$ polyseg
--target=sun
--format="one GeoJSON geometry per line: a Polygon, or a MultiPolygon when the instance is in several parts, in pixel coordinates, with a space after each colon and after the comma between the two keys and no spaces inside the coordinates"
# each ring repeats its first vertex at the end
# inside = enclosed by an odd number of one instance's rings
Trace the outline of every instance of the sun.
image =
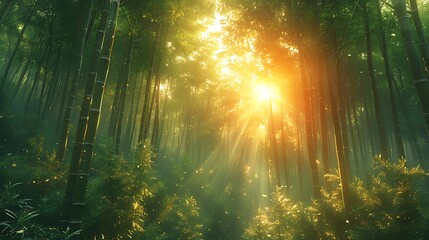
{"type": "Polygon", "coordinates": [[[271,91],[268,86],[264,85],[256,85],[254,90],[257,97],[259,99],[263,101],[269,100],[271,96],[271,91]]]}
{"type": "Polygon", "coordinates": [[[258,83],[260,84],[256,84],[253,89],[254,98],[255,98],[257,102],[263,103],[264,102],[271,101],[278,96],[275,88],[274,87],[263,83],[258,83]]]}

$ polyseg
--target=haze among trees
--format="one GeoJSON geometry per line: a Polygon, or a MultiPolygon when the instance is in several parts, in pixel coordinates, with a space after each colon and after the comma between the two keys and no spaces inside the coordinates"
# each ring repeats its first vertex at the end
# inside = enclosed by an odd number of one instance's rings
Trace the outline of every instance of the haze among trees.
{"type": "Polygon", "coordinates": [[[285,1],[229,0],[0,0],[0,188],[0,239],[330,239],[429,239],[429,81],[429,0],[314,0],[285,1]]]}

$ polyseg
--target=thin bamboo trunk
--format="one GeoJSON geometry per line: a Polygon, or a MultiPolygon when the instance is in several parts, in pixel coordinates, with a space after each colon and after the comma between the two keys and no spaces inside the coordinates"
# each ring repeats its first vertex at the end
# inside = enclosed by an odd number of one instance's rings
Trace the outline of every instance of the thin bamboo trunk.
{"type": "Polygon", "coordinates": [[[156,57],[160,42],[161,29],[162,25],[163,24],[159,24],[159,26],[157,34],[157,38],[155,46],[152,57],[152,61],[146,80],[145,94],[143,107],[141,116],[141,120],[138,139],[138,143],[141,144],[146,140],[147,136],[147,129],[149,128],[149,124],[148,119],[150,119],[149,106],[150,96],[153,74],[154,74],[154,70],[156,63],[156,57]]]}
{"type": "MultiPolygon", "coordinates": [[[[155,106],[154,115],[153,127],[151,141],[152,146],[156,149],[157,152],[159,146],[158,143],[159,136],[160,132],[160,120],[159,122],[160,116],[160,105],[159,107],[160,101],[160,89],[159,80],[155,81],[157,82],[155,87],[154,102],[155,106]]],[[[157,76],[157,78],[160,78],[160,76],[157,76]]]]}
{"type": "MultiPolygon", "coordinates": [[[[338,102],[336,94],[336,90],[337,88],[335,84],[334,78],[335,74],[330,75],[332,76],[328,76],[328,85],[330,102],[330,106],[334,128],[335,143],[337,156],[337,164],[340,177],[340,181],[341,191],[344,209],[347,211],[350,210],[351,205],[349,195],[348,174],[346,161],[348,161],[345,156],[344,149],[343,136],[341,132],[341,128],[340,123],[338,102]]],[[[329,73],[329,69],[324,72],[329,73]]],[[[336,44],[333,45],[336,46],[336,44]]]]}
{"type": "Polygon", "coordinates": [[[52,109],[54,96],[58,89],[59,85],[59,76],[62,69],[62,62],[60,61],[62,54],[61,48],[59,48],[54,64],[55,64],[48,89],[48,91],[43,108],[43,111],[42,116],[43,120],[46,120],[48,114],[51,110],[52,109]]]}
{"type": "Polygon", "coordinates": [[[59,59],[61,55],[61,47],[57,52],[57,57],[55,60],[53,70],[54,71],[50,71],[50,70],[49,64],[50,66],[50,61],[52,54],[52,52],[54,45],[52,44],[53,40],[54,23],[57,15],[55,14],[54,16],[50,18],[49,27],[49,34],[47,40],[49,47],[49,49],[47,57],[45,61],[44,72],[40,94],[38,105],[37,115],[40,120],[45,120],[47,116],[45,115],[43,109],[46,103],[49,96],[49,87],[53,85],[51,84],[53,83],[52,79],[56,73],[57,68],[59,63],[59,59]],[[50,72],[51,72],[51,79],[48,79],[48,76],[50,72]]]}
{"type": "MultiPolygon", "coordinates": [[[[171,124],[167,131],[164,131],[165,121],[167,113],[168,101],[168,94],[166,90],[165,89],[165,93],[164,100],[162,114],[160,126],[160,132],[158,142],[158,148],[161,148],[161,141],[162,143],[164,138],[166,139],[165,142],[167,143],[169,135],[171,128],[171,124]],[[164,133],[166,136],[163,137],[164,133]]],[[[198,146],[198,151],[199,155],[202,148],[201,146],[200,148],[200,141],[197,142],[198,146]]]]}
{"type": "Polygon", "coordinates": [[[25,65],[21,72],[20,76],[18,78],[17,83],[14,89],[12,96],[12,101],[15,99],[20,89],[22,84],[25,77],[25,75],[27,75],[27,78],[25,84],[26,86],[28,83],[28,81],[30,77],[31,67],[28,74],[25,73],[27,73],[28,69],[33,63],[33,59],[36,54],[37,54],[40,46],[41,38],[38,38],[32,46],[31,51],[30,49],[29,54],[26,59],[25,65]]]}
{"type": "MultiPolygon", "coordinates": [[[[350,81],[347,81],[347,85],[345,87],[345,96],[346,96],[343,101],[345,102],[345,115],[348,124],[347,133],[348,140],[350,144],[350,153],[349,162],[350,172],[353,172],[352,170],[360,169],[359,168],[359,164],[358,160],[359,158],[357,149],[358,147],[356,141],[356,134],[354,134],[358,131],[357,126],[357,120],[352,117],[352,113],[353,111],[351,102],[352,102],[351,96],[352,96],[351,90],[352,90],[351,86],[350,81]],[[354,163],[355,168],[352,168],[352,167],[354,163]]],[[[349,174],[351,177],[351,173],[349,174]]]]}
{"type": "Polygon", "coordinates": [[[291,168],[290,160],[288,156],[287,151],[286,136],[284,122],[284,110],[282,105],[281,110],[281,127],[280,125],[281,133],[281,144],[282,158],[284,179],[285,193],[289,195],[290,179],[290,166],[291,168]]]}
{"type": "MultiPolygon", "coordinates": [[[[122,76],[124,69],[124,62],[126,61],[122,61],[118,64],[121,65],[118,67],[119,69],[117,73],[117,79],[115,89],[115,93],[113,99],[109,124],[108,133],[109,137],[110,137],[114,140],[116,133],[119,116],[120,100],[122,82],[123,82],[122,76]]],[[[119,55],[123,55],[122,52],[123,54],[122,48],[119,55]]]]}
{"type": "Polygon", "coordinates": [[[2,89],[7,81],[8,80],[9,72],[11,68],[12,64],[22,40],[23,40],[24,34],[31,19],[31,16],[29,16],[25,21],[23,26],[21,30],[17,40],[15,44],[11,54],[6,63],[4,71],[0,80],[0,89],[2,89]]]}
{"type": "Polygon", "coordinates": [[[11,75],[9,79],[12,81],[16,78],[16,76],[20,70],[26,60],[25,58],[19,60],[20,62],[16,64],[18,65],[15,69],[15,70],[12,75],[11,75]]]}
{"type": "Polygon", "coordinates": [[[29,68],[31,66],[32,62],[29,58],[25,63],[24,67],[21,71],[20,76],[19,76],[15,87],[13,91],[12,98],[12,102],[16,97],[17,95],[20,88],[21,88],[23,80],[26,75],[27,74],[27,78],[29,77],[29,73],[28,75],[27,73],[29,68]]]}
{"type": "Polygon", "coordinates": [[[161,65],[163,58],[164,46],[168,36],[169,28],[167,28],[161,32],[160,39],[159,53],[159,57],[158,62],[156,66],[155,80],[155,84],[152,102],[151,105],[149,112],[152,112],[152,104],[155,104],[154,118],[151,141],[156,150],[158,150],[159,146],[160,132],[161,134],[160,127],[160,95],[161,73],[161,65]]]}
{"type": "Polygon", "coordinates": [[[140,82],[140,85],[137,97],[137,103],[136,105],[134,117],[131,129],[131,133],[130,140],[129,138],[130,144],[129,144],[132,148],[135,139],[135,135],[136,131],[137,117],[141,100],[141,96],[143,85],[145,75],[143,74],[142,73],[142,78],[140,82]]]}
{"type": "Polygon", "coordinates": [[[15,1],[16,0],[6,0],[2,5],[0,9],[0,24],[2,24],[4,20],[9,13],[15,1]]]}
{"type": "Polygon", "coordinates": [[[39,62],[37,66],[36,72],[34,77],[33,82],[29,95],[28,95],[25,107],[25,114],[27,114],[29,110],[31,101],[34,94],[35,94],[37,87],[41,70],[42,66],[48,50],[48,46],[47,46],[44,51],[41,58],[40,57],[39,62]]]}
{"type": "MultiPolygon", "coordinates": [[[[324,174],[329,174],[330,168],[329,153],[329,149],[330,145],[329,142],[328,119],[328,114],[329,98],[327,95],[326,90],[327,82],[324,64],[322,64],[326,58],[326,52],[322,47],[321,50],[317,51],[318,63],[319,65],[316,64],[317,68],[319,93],[319,104],[321,136],[322,152],[322,162],[323,166],[324,174]]],[[[319,36],[322,36],[323,30],[320,28],[321,24],[320,20],[323,9],[322,8],[322,0],[317,0],[316,4],[317,12],[316,26],[315,26],[318,30],[319,36]]],[[[333,188],[332,183],[328,181],[325,181],[325,186],[327,191],[331,191],[333,188]]],[[[316,41],[319,47],[324,45],[323,40],[319,37],[316,41]]]]}
{"type": "MultiPolygon", "coordinates": [[[[394,83],[394,88],[399,100],[400,106],[406,121],[408,129],[412,129],[411,122],[409,118],[410,114],[408,108],[409,110],[409,105],[407,104],[406,103],[402,95],[402,91],[403,89],[402,85],[403,83],[402,78],[402,74],[401,73],[399,77],[401,85],[401,86],[398,86],[398,84],[395,80],[393,83],[394,83]]],[[[426,157],[423,153],[416,139],[416,136],[414,131],[410,131],[410,134],[411,133],[409,137],[411,143],[412,149],[413,147],[415,151],[417,156],[418,162],[426,169],[428,168],[424,166],[427,166],[426,161],[426,157]]]]}
{"type": "Polygon", "coordinates": [[[382,158],[387,159],[389,158],[388,149],[387,138],[385,130],[385,126],[383,116],[380,96],[376,78],[375,76],[375,72],[373,64],[373,53],[371,32],[370,25],[370,20],[368,14],[367,7],[365,2],[363,2],[362,5],[366,41],[366,45],[367,63],[369,75],[373,97],[373,102],[375,110],[376,122],[377,123],[379,139],[381,151],[380,152],[382,158]]]}
{"type": "Polygon", "coordinates": [[[313,98],[311,88],[310,78],[307,74],[305,70],[306,66],[304,62],[304,55],[303,48],[299,46],[299,55],[300,63],[301,75],[303,90],[302,92],[304,100],[305,129],[306,133],[307,146],[308,158],[310,166],[311,173],[312,179],[312,187],[313,197],[317,199],[321,197],[319,176],[318,171],[316,150],[314,138],[314,127],[312,123],[312,109],[312,103],[313,98]]]}
{"type": "Polygon", "coordinates": [[[358,119],[358,115],[357,112],[358,108],[356,104],[356,99],[355,94],[352,93],[350,94],[351,98],[350,100],[351,104],[352,113],[351,113],[355,123],[355,128],[357,139],[355,139],[355,146],[357,140],[357,145],[359,146],[360,158],[358,154],[356,160],[355,158],[355,163],[357,167],[357,175],[359,176],[360,173],[363,173],[366,177],[367,171],[367,163],[364,159],[368,159],[369,154],[368,153],[369,151],[365,148],[363,143],[365,142],[364,140],[363,133],[362,135],[363,130],[361,122],[361,119],[358,119]]]}
{"type": "MultiPolygon", "coordinates": [[[[48,51],[44,61],[43,73],[42,84],[39,96],[37,111],[37,115],[38,119],[41,119],[43,105],[45,97],[45,93],[48,79],[49,67],[49,63],[51,56],[52,45],[50,44],[48,44],[48,51]]],[[[49,37],[48,39],[48,43],[50,41],[49,37]]]]}
{"type": "Polygon", "coordinates": [[[59,106],[59,110],[57,114],[56,129],[56,131],[57,135],[61,134],[61,125],[64,116],[63,115],[64,111],[63,110],[66,103],[67,95],[67,91],[69,87],[69,81],[72,70],[72,68],[71,64],[69,64],[68,69],[63,80],[63,88],[61,92],[62,93],[57,96],[62,98],[59,106]]]}
{"type": "Polygon", "coordinates": [[[77,88],[80,78],[84,53],[86,36],[90,17],[93,6],[94,0],[89,0],[84,2],[83,7],[82,17],[78,31],[76,42],[74,44],[75,49],[73,58],[72,63],[74,69],[73,70],[72,81],[69,95],[66,107],[64,110],[64,117],[57,150],[56,159],[59,162],[63,164],[68,143],[68,138],[69,136],[71,119],[74,100],[77,93],[77,88]]]}
{"type": "Polygon", "coordinates": [[[138,78],[137,74],[134,78],[134,83],[132,87],[131,104],[129,108],[129,110],[124,137],[125,142],[123,143],[124,147],[124,151],[127,155],[131,152],[132,144],[132,135],[131,130],[132,132],[132,126],[134,122],[137,111],[134,111],[135,107],[134,107],[136,100],[135,102],[135,97],[137,90],[138,92],[137,83],[137,76],[138,78]]]}
{"type": "Polygon", "coordinates": [[[397,98],[395,97],[394,90],[393,81],[394,83],[394,78],[388,54],[388,46],[384,28],[383,26],[383,22],[381,10],[380,2],[381,1],[377,0],[377,8],[378,26],[379,24],[378,30],[380,38],[380,47],[384,63],[385,72],[388,85],[390,99],[393,118],[395,140],[395,144],[397,152],[399,157],[405,157],[404,143],[403,142],[400,125],[399,119],[398,104],[397,98]]]}
{"type": "MultiPolygon", "coordinates": [[[[156,109],[159,106],[155,106],[156,101],[159,97],[160,77],[160,71],[162,59],[162,53],[159,53],[158,61],[157,62],[155,66],[155,75],[154,73],[155,81],[153,91],[151,97],[150,105],[149,106],[146,117],[146,123],[144,131],[144,139],[145,139],[149,138],[150,124],[152,116],[154,116],[154,122],[152,130],[152,135],[151,144],[154,144],[153,139],[154,141],[154,130],[157,130],[158,126],[159,114],[159,108],[154,110],[154,105],[156,109]]],[[[162,43],[160,43],[160,46],[162,46],[162,43]]]]}
{"type": "Polygon", "coordinates": [[[411,69],[414,80],[413,81],[416,87],[417,91],[420,101],[424,118],[426,123],[426,129],[429,134],[429,84],[427,76],[420,58],[418,49],[416,44],[413,38],[414,35],[407,11],[405,0],[392,0],[392,4],[394,8],[396,17],[398,18],[399,25],[402,37],[408,60],[410,64],[411,69]]]}
{"type": "Polygon", "coordinates": [[[122,129],[124,118],[125,108],[127,93],[128,86],[130,75],[130,70],[132,58],[133,48],[133,39],[131,36],[129,40],[130,41],[129,46],[125,60],[124,67],[124,74],[121,86],[118,117],[118,122],[116,127],[115,136],[116,141],[115,142],[115,150],[116,154],[120,154],[120,149],[122,133],[122,129]]]}
{"type": "Polygon", "coordinates": [[[426,72],[429,73],[429,45],[428,40],[426,37],[422,22],[421,21],[417,3],[416,0],[410,0],[410,8],[415,27],[419,41],[422,55],[425,63],[426,72]]]}
{"type": "MultiPolygon", "coordinates": [[[[33,72],[35,68],[35,63],[36,62],[32,61],[31,66],[26,77],[25,76],[25,80],[23,80],[22,92],[21,94],[22,98],[24,97],[29,90],[30,80],[33,72]]],[[[19,96],[19,93],[18,94],[19,96]]]]}
{"type": "Polygon", "coordinates": [[[339,55],[337,53],[336,62],[336,74],[335,78],[337,79],[337,88],[339,101],[338,102],[338,111],[341,130],[343,145],[344,156],[346,160],[344,163],[347,177],[348,176],[350,182],[351,178],[351,155],[352,147],[349,140],[348,123],[346,117],[346,113],[349,109],[346,109],[347,93],[346,81],[349,79],[344,78],[342,72],[343,67],[340,61],[339,55]]]}
{"type": "Polygon", "coordinates": [[[281,187],[280,170],[279,159],[277,147],[276,132],[274,120],[273,108],[271,99],[270,98],[269,105],[269,110],[270,130],[270,138],[272,150],[273,151],[274,175],[275,179],[276,187],[281,187]]]}
{"type": "MultiPolygon", "coordinates": [[[[326,78],[324,78],[325,74],[322,73],[322,69],[323,68],[319,67],[318,75],[319,93],[319,107],[320,117],[319,115],[320,121],[321,133],[322,155],[322,162],[323,166],[324,174],[329,174],[330,169],[329,156],[329,146],[330,146],[329,142],[328,119],[327,108],[329,104],[328,99],[325,95],[325,90],[326,78]]],[[[331,182],[325,180],[325,186],[328,191],[333,189],[331,182]]],[[[320,57],[319,64],[322,60],[322,57],[320,57]]]]}
{"type": "Polygon", "coordinates": [[[375,145],[378,142],[373,133],[376,132],[375,128],[373,124],[373,116],[370,114],[375,111],[369,111],[371,110],[369,106],[368,101],[372,100],[372,95],[367,92],[369,91],[366,91],[368,86],[366,85],[367,81],[362,81],[361,84],[358,84],[360,88],[360,93],[364,95],[360,95],[361,100],[362,98],[363,107],[363,111],[365,116],[366,124],[366,129],[368,133],[370,146],[369,150],[371,157],[373,157],[376,151],[375,149],[379,147],[375,145]]]}

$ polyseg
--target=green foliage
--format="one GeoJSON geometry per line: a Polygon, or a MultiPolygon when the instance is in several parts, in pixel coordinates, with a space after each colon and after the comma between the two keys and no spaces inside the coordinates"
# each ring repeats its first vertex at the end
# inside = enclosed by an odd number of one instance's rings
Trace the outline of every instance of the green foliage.
{"type": "Polygon", "coordinates": [[[427,231],[429,220],[422,210],[422,205],[419,201],[417,193],[417,182],[427,175],[420,167],[406,168],[406,160],[401,160],[397,163],[393,164],[381,158],[375,158],[373,166],[376,173],[368,187],[364,187],[362,181],[357,181],[353,186],[356,196],[356,208],[353,214],[357,225],[351,230],[352,235],[362,239],[378,239],[381,237],[399,239],[426,239],[428,235],[427,231]]]}
{"type": "Polygon", "coordinates": [[[152,195],[150,188],[152,170],[151,161],[152,153],[150,148],[143,148],[138,150],[134,159],[126,159],[122,156],[114,155],[114,149],[110,144],[102,143],[94,159],[94,170],[91,176],[87,195],[86,214],[83,218],[84,223],[83,230],[83,235],[89,238],[100,236],[104,236],[109,239],[115,239],[121,236],[131,236],[135,230],[140,228],[139,219],[144,215],[144,208],[140,203],[143,199],[152,195]],[[103,222],[102,226],[99,222],[103,222]]]}
{"type": "Polygon", "coordinates": [[[26,194],[33,197],[35,196],[40,197],[49,192],[50,189],[60,187],[65,183],[62,178],[63,174],[60,171],[60,167],[59,163],[55,161],[55,153],[54,153],[46,148],[47,143],[46,143],[44,138],[40,136],[37,136],[26,141],[29,143],[27,148],[20,152],[13,152],[1,157],[0,168],[3,172],[0,177],[0,183],[5,183],[11,181],[19,182],[23,184],[22,188],[26,194]]]}
{"type": "Polygon", "coordinates": [[[140,232],[136,232],[134,236],[137,239],[203,239],[201,219],[199,213],[199,208],[196,199],[192,196],[184,198],[174,194],[165,198],[163,203],[161,209],[149,209],[152,211],[159,211],[156,218],[152,219],[148,216],[142,219],[143,226],[140,232]]]}
{"type": "Polygon", "coordinates": [[[351,186],[351,193],[353,197],[353,206],[350,212],[343,212],[341,196],[339,189],[329,192],[324,192],[323,197],[319,200],[314,201],[310,206],[304,206],[300,203],[294,203],[287,199],[279,189],[273,193],[270,199],[270,206],[259,210],[258,214],[246,230],[244,239],[428,239],[429,218],[423,211],[418,198],[418,181],[428,175],[420,167],[408,168],[405,160],[401,160],[397,163],[392,163],[380,158],[375,158],[373,165],[375,173],[370,182],[366,184],[357,178],[351,186]]]}
{"type": "Polygon", "coordinates": [[[10,210],[5,209],[5,214],[11,219],[0,223],[4,228],[2,229],[2,233],[11,238],[19,238],[23,239],[27,235],[33,235],[32,231],[34,231],[33,219],[39,215],[35,212],[37,211],[32,211],[28,209],[24,209],[17,214],[10,210]]]}
{"type": "Polygon", "coordinates": [[[271,194],[270,201],[270,207],[260,208],[258,214],[254,219],[250,226],[245,231],[244,239],[317,239],[317,232],[311,221],[311,216],[308,212],[308,209],[305,208],[302,203],[294,203],[283,195],[280,189],[277,189],[277,191],[271,194]]]}
{"type": "MultiPolygon", "coordinates": [[[[280,142],[293,142],[293,146],[281,145],[284,155],[300,158],[304,150],[301,107],[309,99],[301,99],[301,69],[308,74],[308,79],[334,79],[332,86],[311,81],[311,101],[324,100],[327,90],[337,89],[336,80],[347,80],[345,112],[359,109],[356,117],[347,116],[346,128],[352,129],[350,139],[354,141],[356,129],[361,143],[372,137],[373,106],[368,101],[373,98],[362,91],[367,86],[365,45],[359,1],[270,1],[248,0],[214,1],[175,0],[159,1],[126,0],[121,1],[108,81],[121,81],[122,55],[130,35],[135,41],[130,75],[137,82],[129,87],[136,92],[127,95],[123,107],[131,112],[123,117],[128,120],[129,132],[137,132],[139,118],[147,118],[151,125],[160,116],[161,147],[155,151],[147,142],[139,146],[133,157],[114,154],[112,143],[97,143],[84,210],[83,231],[79,237],[85,239],[238,239],[244,234],[245,239],[429,239],[428,215],[423,211],[416,182],[426,175],[420,168],[407,168],[404,159],[395,164],[379,159],[374,160],[375,175],[367,182],[357,179],[351,187],[352,210],[344,213],[340,189],[323,193],[322,197],[309,205],[293,202],[284,195],[283,188],[271,193],[269,205],[256,210],[259,185],[263,185],[263,161],[271,157],[268,146],[280,147],[280,142]],[[271,115],[271,128],[265,122],[266,114],[259,114],[247,124],[273,131],[278,146],[267,138],[254,149],[251,131],[234,127],[246,122],[242,113],[251,112],[244,100],[246,82],[254,81],[255,77],[264,81],[277,81],[284,101],[276,106],[283,113],[271,115]],[[244,162],[247,158],[256,164],[247,166],[258,174],[253,177],[244,175],[240,166],[231,167],[233,160],[244,162]],[[142,114],[143,90],[153,108],[162,108],[156,118],[152,110],[142,114]],[[161,86],[144,89],[149,75],[161,82],[161,86]],[[242,145],[243,149],[239,160],[234,155],[242,145]],[[226,160],[223,154],[216,155],[215,151],[222,152],[227,148],[226,160]],[[245,232],[245,225],[257,214],[245,232]],[[234,140],[235,133],[246,137],[234,140]],[[161,95],[157,104],[156,91],[161,95]]],[[[55,153],[48,146],[55,145],[37,133],[52,132],[56,121],[60,120],[65,106],[60,101],[70,95],[70,78],[76,71],[74,64],[82,65],[82,72],[87,72],[101,10],[109,1],[95,1],[81,62],[73,60],[74,50],[73,43],[82,37],[76,33],[82,26],[82,19],[89,1],[81,0],[35,1],[24,0],[15,2],[1,25],[0,58],[6,65],[1,67],[8,77],[0,95],[0,186],[0,223],[1,239],[68,239],[78,233],[58,230],[65,183],[62,170],[67,168],[55,160],[55,153]],[[27,19],[29,23],[21,41],[16,41],[27,19]],[[22,69],[25,63],[31,63],[27,70],[22,69]],[[16,55],[11,53],[18,42],[16,55]],[[26,117],[18,117],[25,110],[26,117]]],[[[418,149],[425,155],[426,138],[414,86],[411,81],[400,84],[397,94],[400,103],[412,104],[400,106],[403,136],[414,148],[406,156],[415,156],[418,149]]],[[[395,16],[388,5],[383,4],[383,26],[388,36],[389,53],[395,77],[400,80],[409,78],[410,74],[404,67],[407,59],[402,52],[395,16]]],[[[291,185],[288,178],[298,175],[301,182],[306,173],[306,164],[285,163],[284,181],[291,185]]],[[[375,48],[374,67],[378,78],[382,80],[383,59],[375,48]]],[[[104,107],[109,110],[113,94],[110,83],[105,86],[104,107]]],[[[316,120],[323,111],[316,104],[309,120],[316,120]]],[[[348,148],[353,161],[358,158],[358,148],[352,144],[348,148]]],[[[324,107],[329,113],[337,99],[335,92],[334,94],[324,107]]],[[[77,114],[72,113],[70,133],[75,133],[77,114]]],[[[374,2],[368,2],[370,19],[375,20],[374,2]]],[[[376,147],[364,144],[360,148],[369,155],[376,147]]],[[[82,84],[77,84],[76,98],[83,98],[82,84]]],[[[388,100],[384,99],[383,113],[390,117],[388,100]]],[[[117,134],[125,140],[134,141],[135,135],[117,134]]],[[[419,0],[422,12],[427,12],[429,4],[419,0]]],[[[315,139],[323,123],[314,123],[315,139]]],[[[378,34],[375,21],[371,21],[371,34],[378,34]]],[[[387,94],[386,84],[380,81],[378,88],[387,94]]],[[[298,184],[304,195],[307,180],[298,184]]],[[[428,27],[428,14],[422,14],[424,25],[428,27]]],[[[338,181],[339,177],[334,174],[328,176],[332,182],[338,181]]],[[[268,168],[268,177],[279,169],[268,168]]],[[[101,123],[99,135],[103,136],[103,128],[101,123]]],[[[73,112],[80,108],[69,107],[73,112]]]]}
{"type": "Polygon", "coordinates": [[[23,187],[21,183],[11,183],[9,182],[3,185],[3,190],[0,196],[0,222],[0,239],[10,240],[13,239],[24,239],[28,240],[35,239],[48,239],[57,240],[62,239],[67,240],[79,233],[77,232],[73,232],[71,233],[67,230],[63,232],[57,228],[51,227],[41,224],[39,211],[29,204],[33,201],[30,199],[25,199],[21,197],[19,187],[23,187]]]}
{"type": "Polygon", "coordinates": [[[27,139],[27,148],[21,152],[15,152],[1,157],[0,166],[2,173],[0,180],[2,184],[2,189],[0,193],[0,239],[69,239],[77,232],[63,231],[58,228],[59,216],[62,199],[62,194],[64,183],[58,164],[54,160],[54,153],[47,149],[45,139],[39,136],[27,139]],[[10,181],[17,181],[20,183],[13,183],[10,181]]]}
{"type": "MultiPolygon", "coordinates": [[[[1,112],[0,115],[0,156],[10,154],[16,153],[24,151],[29,148],[29,143],[28,139],[36,136],[37,132],[35,121],[36,123],[37,121],[29,117],[24,119],[1,112]]],[[[5,99],[0,99],[0,102],[9,102],[5,99]]]]}
{"type": "MultiPolygon", "coordinates": [[[[94,170],[89,187],[85,215],[83,220],[84,224],[82,234],[87,238],[99,237],[103,236],[108,239],[131,238],[136,239],[201,239],[202,222],[199,213],[199,209],[196,199],[192,196],[186,196],[177,194],[168,189],[158,173],[153,168],[153,160],[155,155],[149,143],[141,144],[136,151],[135,156],[127,159],[113,154],[113,149],[110,144],[102,144],[94,161],[94,170]]],[[[174,182],[177,176],[169,176],[168,182],[174,182]]]]}
{"type": "MultiPolygon", "coordinates": [[[[204,235],[205,239],[239,239],[242,235],[245,229],[245,225],[251,218],[252,210],[249,206],[249,200],[244,193],[242,183],[236,179],[225,185],[218,182],[213,183],[206,180],[207,184],[203,186],[205,190],[203,194],[199,193],[199,198],[203,200],[204,206],[203,212],[205,213],[205,230],[204,235]]],[[[208,176],[203,172],[202,176],[208,176]]]]}
{"type": "Polygon", "coordinates": [[[0,208],[5,209],[9,208],[14,205],[16,204],[21,208],[23,208],[28,205],[29,200],[27,199],[22,199],[18,197],[20,197],[20,193],[17,189],[17,187],[22,184],[20,183],[16,183],[12,184],[11,182],[8,182],[3,185],[2,194],[0,197],[0,208]]]}
{"type": "MultiPolygon", "coordinates": [[[[143,194],[144,197],[140,199],[139,204],[144,207],[145,213],[140,220],[141,223],[139,231],[136,231],[132,238],[141,239],[202,239],[203,219],[200,215],[200,207],[196,199],[184,185],[184,182],[188,179],[191,168],[187,160],[176,162],[167,161],[163,164],[167,164],[166,168],[163,173],[159,171],[152,170],[150,177],[150,192],[148,191],[143,194]]],[[[147,149],[148,143],[145,143],[145,149],[147,149]]],[[[150,158],[154,158],[152,151],[150,158]]],[[[160,168],[160,162],[157,167],[160,168]]]]}
{"type": "MultiPolygon", "coordinates": [[[[153,161],[155,154],[152,147],[147,143],[137,149],[134,157],[127,158],[115,155],[110,143],[102,143],[98,147],[93,166],[86,202],[83,228],[80,237],[84,239],[90,239],[103,236],[108,239],[130,238],[163,239],[177,238],[186,239],[201,239],[203,226],[197,201],[193,196],[183,192],[174,192],[183,185],[186,178],[182,173],[190,170],[189,166],[181,164],[173,166],[172,174],[160,175],[153,168],[153,161]],[[170,186],[164,183],[177,183],[170,186]]],[[[45,140],[40,137],[29,140],[29,146],[26,152],[2,157],[1,166],[4,173],[1,178],[4,185],[0,197],[0,205],[1,239],[67,239],[79,233],[76,232],[62,231],[57,228],[60,221],[60,215],[63,197],[64,183],[53,154],[45,148],[45,140]],[[13,184],[6,181],[17,179],[22,182],[13,184]]]]}

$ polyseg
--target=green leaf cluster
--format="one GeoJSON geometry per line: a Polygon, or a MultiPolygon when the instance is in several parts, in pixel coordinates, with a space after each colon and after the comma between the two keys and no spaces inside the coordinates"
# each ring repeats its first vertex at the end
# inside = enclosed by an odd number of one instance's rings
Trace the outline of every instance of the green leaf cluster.
{"type": "Polygon", "coordinates": [[[424,239],[428,238],[429,217],[424,211],[418,189],[422,179],[428,175],[419,167],[407,168],[405,159],[395,163],[376,157],[373,162],[374,173],[370,182],[366,183],[357,178],[351,186],[351,193],[353,197],[353,206],[350,212],[345,212],[342,207],[342,200],[339,189],[330,192],[324,191],[321,199],[313,201],[309,206],[305,206],[301,203],[295,203],[288,199],[280,189],[271,194],[269,207],[260,208],[258,213],[246,230],[244,239],[424,239]]]}

